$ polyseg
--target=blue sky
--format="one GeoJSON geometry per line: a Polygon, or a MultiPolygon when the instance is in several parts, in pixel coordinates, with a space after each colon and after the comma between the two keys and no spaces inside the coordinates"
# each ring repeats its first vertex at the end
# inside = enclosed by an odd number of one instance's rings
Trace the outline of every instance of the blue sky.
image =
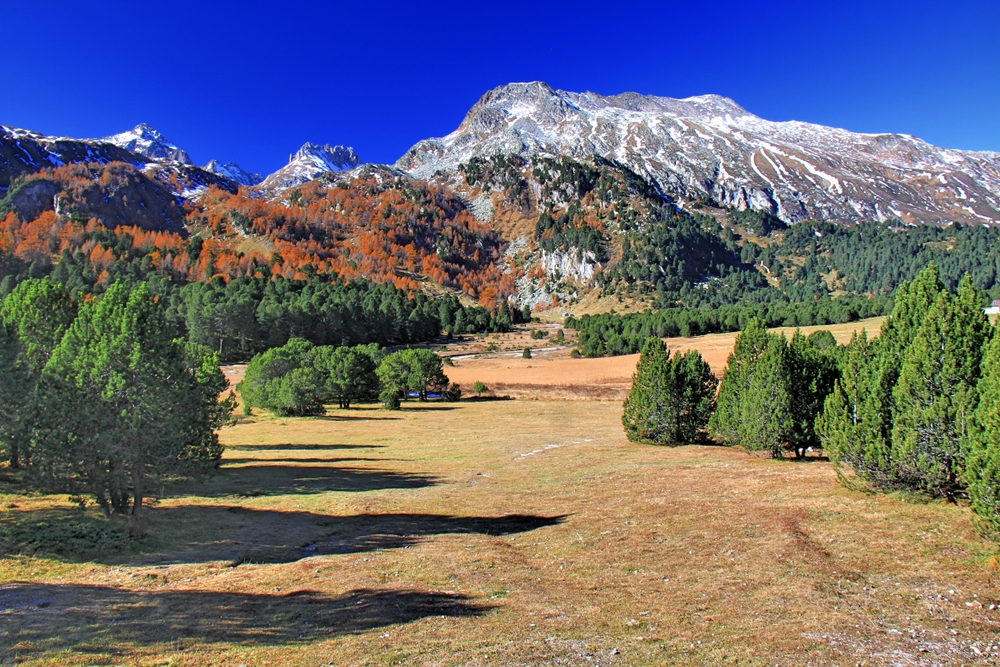
{"type": "Polygon", "coordinates": [[[4,73],[0,90],[0,123],[69,136],[103,136],[148,121],[203,164],[213,157],[265,173],[277,169],[304,141],[353,145],[364,161],[392,162],[419,139],[450,133],[485,90],[513,81],[543,80],[561,89],[612,94],[628,91],[675,97],[714,93],[731,97],[753,113],[771,120],[802,120],[867,132],[902,132],[948,147],[1000,151],[1000,2],[697,2],[404,2],[233,2],[145,0],[141,2],[4,2],[4,73]]]}

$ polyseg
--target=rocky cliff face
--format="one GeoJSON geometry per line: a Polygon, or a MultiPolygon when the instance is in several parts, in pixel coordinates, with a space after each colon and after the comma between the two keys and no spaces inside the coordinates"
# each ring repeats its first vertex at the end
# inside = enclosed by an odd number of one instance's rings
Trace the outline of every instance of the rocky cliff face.
{"type": "Polygon", "coordinates": [[[1000,223],[1000,154],[944,149],[904,134],[862,134],[800,122],[772,122],[757,117],[727,98],[711,95],[680,99],[664,98],[627,93],[615,96],[565,92],[537,82],[502,86],[485,94],[454,132],[445,137],[418,142],[395,165],[416,177],[431,178],[438,171],[451,175],[473,156],[490,157],[498,153],[523,157],[554,156],[589,159],[596,155],[622,164],[648,178],[666,194],[691,198],[710,198],[721,205],[770,211],[790,223],[810,218],[845,222],[895,219],[917,223],[1000,223]]]}

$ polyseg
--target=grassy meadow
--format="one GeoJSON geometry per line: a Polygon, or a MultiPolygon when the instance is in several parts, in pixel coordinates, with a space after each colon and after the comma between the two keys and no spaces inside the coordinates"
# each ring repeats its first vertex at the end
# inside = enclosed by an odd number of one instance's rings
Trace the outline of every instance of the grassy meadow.
{"type": "Polygon", "coordinates": [[[277,418],[258,413],[223,431],[225,462],[213,478],[159,489],[146,518],[145,536],[109,531],[91,544],[80,543],[80,525],[102,525],[94,507],[82,511],[64,496],[21,495],[16,474],[2,477],[0,530],[8,551],[0,562],[0,665],[289,665],[867,665],[996,664],[1000,659],[1000,570],[996,548],[976,535],[967,508],[901,496],[870,495],[843,489],[825,459],[773,461],[721,447],[660,448],[629,443],[622,433],[620,400],[549,400],[540,392],[531,400],[407,404],[396,414],[368,405],[310,418],[277,418]]]}

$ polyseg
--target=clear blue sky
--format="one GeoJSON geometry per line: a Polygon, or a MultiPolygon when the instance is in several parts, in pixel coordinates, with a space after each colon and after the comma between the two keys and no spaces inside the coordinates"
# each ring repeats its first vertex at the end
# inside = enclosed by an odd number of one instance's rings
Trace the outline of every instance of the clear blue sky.
{"type": "Polygon", "coordinates": [[[675,97],[714,93],[731,97],[753,113],[771,120],[803,120],[864,132],[904,132],[947,147],[1000,151],[1000,3],[949,1],[738,2],[697,0],[654,2],[378,2],[234,2],[190,1],[72,2],[4,2],[4,64],[0,97],[0,123],[49,133],[83,137],[111,134],[147,121],[202,163],[214,157],[266,173],[280,167],[304,141],[352,145],[366,162],[392,162],[418,140],[451,132],[483,92],[511,81],[543,80],[560,89],[614,94],[627,91],[675,97]]]}

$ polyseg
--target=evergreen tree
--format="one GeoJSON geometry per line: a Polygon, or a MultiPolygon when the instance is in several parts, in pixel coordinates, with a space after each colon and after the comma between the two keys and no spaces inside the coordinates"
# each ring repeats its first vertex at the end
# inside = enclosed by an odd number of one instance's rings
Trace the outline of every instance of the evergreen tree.
{"type": "Polygon", "coordinates": [[[746,387],[740,396],[739,409],[739,421],[736,428],[738,444],[748,451],[765,452],[774,458],[780,458],[783,445],[792,439],[795,425],[789,390],[791,383],[787,366],[787,343],[783,337],[768,334],[766,348],[760,356],[749,363],[746,370],[746,387]]]}
{"type": "Polygon", "coordinates": [[[40,373],[52,353],[75,318],[77,310],[76,303],[60,284],[45,278],[27,280],[16,287],[0,304],[0,320],[12,327],[21,347],[22,358],[34,374],[40,373]]]}
{"type": "Polygon", "coordinates": [[[715,393],[718,383],[710,367],[696,351],[670,356],[668,349],[660,338],[648,338],[643,348],[630,392],[624,403],[622,421],[628,438],[633,441],[665,445],[686,442],[693,442],[702,438],[714,407],[715,393]]]}
{"type": "Polygon", "coordinates": [[[719,440],[731,444],[738,444],[740,423],[742,416],[742,406],[750,381],[750,367],[764,352],[768,346],[769,335],[758,318],[752,318],[741,333],[737,336],[725,370],[714,412],[709,422],[709,428],[719,440]]]}
{"type": "Polygon", "coordinates": [[[382,388],[379,397],[386,410],[399,410],[401,400],[405,397],[408,390],[411,370],[410,366],[406,359],[401,352],[396,352],[385,357],[375,371],[382,388]]]}
{"type": "Polygon", "coordinates": [[[826,398],[822,412],[817,418],[816,431],[842,482],[849,483],[848,474],[852,472],[862,481],[878,487],[886,486],[891,478],[888,444],[883,428],[883,406],[880,401],[881,394],[875,386],[881,374],[878,365],[883,359],[878,350],[879,338],[869,342],[866,330],[854,333],[841,361],[838,378],[830,395],[826,398]]]}
{"type": "Polygon", "coordinates": [[[292,339],[282,347],[271,349],[254,357],[247,366],[244,379],[237,387],[243,400],[245,413],[254,407],[269,409],[281,415],[303,416],[322,413],[326,392],[326,380],[314,366],[315,346],[303,339],[292,339]]]}
{"type": "Polygon", "coordinates": [[[35,388],[45,365],[76,316],[77,305],[63,287],[47,278],[26,280],[17,286],[0,304],[0,324],[6,328],[8,334],[6,352],[8,365],[0,379],[6,386],[0,390],[0,400],[6,398],[6,407],[0,410],[8,415],[0,437],[4,442],[4,454],[14,469],[30,463],[30,432],[28,427],[36,416],[35,388]]]}
{"type": "Polygon", "coordinates": [[[674,412],[674,403],[669,398],[667,371],[669,360],[669,351],[665,343],[659,338],[648,338],[644,345],[633,377],[631,390],[624,403],[622,421],[627,437],[632,441],[659,444],[668,444],[676,441],[676,432],[675,425],[677,416],[674,412]]]}
{"type": "Polygon", "coordinates": [[[36,447],[31,465],[50,489],[91,493],[106,514],[131,508],[132,516],[139,517],[150,481],[169,475],[198,471],[216,465],[222,453],[215,431],[228,416],[232,403],[219,403],[218,392],[227,385],[214,356],[206,350],[188,346],[175,339],[163,313],[144,284],[132,289],[115,283],[100,300],[86,303],[51,355],[39,383],[40,417],[34,426],[36,447]]]}
{"type": "Polygon", "coordinates": [[[708,363],[703,359],[697,350],[691,350],[684,354],[675,353],[670,363],[668,378],[675,404],[677,442],[694,442],[705,439],[709,420],[715,409],[715,397],[719,382],[708,363]]]}
{"type": "Polygon", "coordinates": [[[967,278],[954,299],[945,291],[940,293],[906,353],[898,382],[893,390],[894,408],[891,448],[892,464],[900,484],[906,488],[927,492],[937,496],[952,498],[962,489],[965,457],[963,449],[968,443],[972,418],[978,402],[977,384],[981,365],[983,344],[988,334],[988,324],[980,306],[980,298],[967,278]]]}
{"type": "Polygon", "coordinates": [[[440,357],[429,349],[408,349],[399,353],[410,369],[407,382],[407,390],[417,393],[420,400],[426,400],[428,393],[437,393],[442,394],[448,389],[448,379],[443,370],[443,363],[440,357]]]}
{"type": "Polygon", "coordinates": [[[362,346],[352,347],[342,346],[337,348],[327,346],[317,348],[312,364],[325,380],[326,395],[331,399],[336,399],[341,409],[350,408],[351,401],[371,398],[378,394],[378,379],[375,373],[376,366],[372,358],[362,346]]]}
{"type": "MultiPolygon", "coordinates": [[[[813,344],[811,336],[809,340],[797,330],[786,350],[785,362],[789,384],[788,391],[793,428],[789,441],[793,448],[797,458],[802,458],[809,447],[817,448],[821,446],[821,441],[815,430],[816,419],[823,407],[823,403],[832,390],[838,374],[836,359],[813,344]]],[[[825,339],[819,338],[820,344],[825,344],[825,339]]]]}
{"type": "Polygon", "coordinates": [[[13,468],[17,468],[26,462],[28,435],[28,411],[34,396],[34,383],[22,356],[18,339],[12,328],[0,321],[0,459],[8,461],[13,468]]]}
{"type": "Polygon", "coordinates": [[[978,386],[979,400],[969,440],[965,479],[972,508],[985,532],[995,538],[1000,538],[1000,335],[993,335],[987,346],[982,365],[982,377],[978,386]]]}

